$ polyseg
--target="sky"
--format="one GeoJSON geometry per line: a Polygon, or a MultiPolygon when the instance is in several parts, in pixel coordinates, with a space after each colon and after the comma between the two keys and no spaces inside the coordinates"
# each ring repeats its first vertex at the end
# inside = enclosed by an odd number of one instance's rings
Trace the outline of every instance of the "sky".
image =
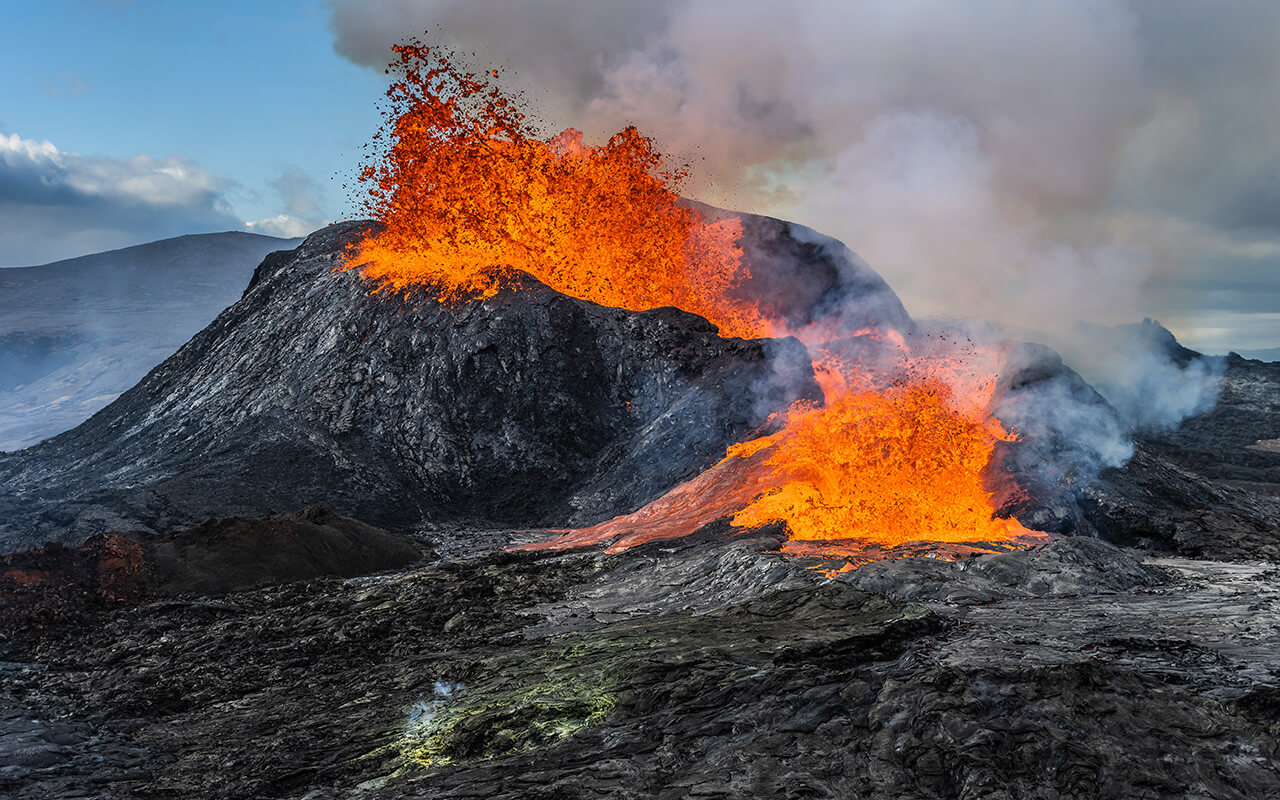
{"type": "Polygon", "coordinates": [[[1280,6],[1264,0],[973,0],[810,0],[800,3],[753,0],[355,0],[198,3],[192,2],[65,0],[6,2],[0,12],[0,266],[34,264],[184,233],[238,229],[293,237],[355,213],[344,188],[376,128],[389,45],[414,34],[460,50],[482,70],[496,65],[550,128],[579,127],[595,142],[631,122],[696,171],[685,193],[714,204],[792,218],[844,241],[890,281],[915,316],[977,316],[1027,331],[1069,329],[1079,321],[1116,323],[1156,316],[1188,345],[1210,352],[1280,348],[1280,6]]]}
{"type": "Polygon", "coordinates": [[[381,74],[341,58],[333,51],[328,12],[320,3],[273,0],[269,2],[100,2],[96,0],[50,0],[34,3],[0,3],[0,221],[0,266],[29,265],[180,234],[246,228],[273,235],[298,236],[345,215],[343,183],[359,158],[359,148],[380,124],[374,104],[385,86],[381,74]]]}

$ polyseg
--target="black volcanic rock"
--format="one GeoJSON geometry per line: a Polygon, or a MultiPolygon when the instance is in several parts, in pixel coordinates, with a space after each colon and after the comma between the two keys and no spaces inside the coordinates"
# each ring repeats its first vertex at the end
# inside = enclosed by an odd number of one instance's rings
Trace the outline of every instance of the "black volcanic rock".
{"type": "Polygon", "coordinates": [[[127,535],[141,546],[147,575],[147,589],[159,598],[189,594],[220,594],[233,591],[324,576],[355,577],[401,568],[433,555],[429,547],[410,537],[396,534],[335,514],[324,507],[314,506],[293,513],[254,518],[229,518],[208,520],[191,528],[158,535],[135,532],[127,535]]]}
{"type": "MultiPolygon", "coordinates": [[[[1280,364],[1249,360],[1233,354],[1223,358],[1217,401],[1210,409],[1186,419],[1176,429],[1141,432],[1135,436],[1135,454],[1122,467],[1104,470],[1079,490],[1081,506],[1094,528],[1118,543],[1165,549],[1187,555],[1226,559],[1280,559],[1280,364]]],[[[1142,324],[1180,364],[1200,356],[1181,346],[1157,323],[1142,324]]]]}
{"type": "Polygon", "coordinates": [[[1218,401],[1212,410],[1184,421],[1175,431],[1149,436],[1152,443],[1165,455],[1180,464],[1214,478],[1243,484],[1273,495],[1280,495],[1280,363],[1251,360],[1232,354],[1224,358],[1224,369],[1218,401]]]}
{"type": "Polygon", "coordinates": [[[425,290],[370,296],[371,285],[353,272],[333,272],[364,225],[348,222],[317,232],[296,250],[272,254],[259,266],[244,297],[132,389],[80,427],[18,454],[0,454],[0,548],[13,549],[48,540],[77,541],[92,533],[134,529],[166,530],[215,516],[264,514],[320,503],[375,524],[403,527],[429,520],[499,521],[516,525],[589,523],[633,509],[718,459],[727,447],[799,396],[817,392],[807,354],[797,341],[723,339],[703,318],[667,307],[637,314],[563,296],[520,272],[494,297],[445,308],[425,290]]]}
{"type": "Polygon", "coordinates": [[[1214,479],[1181,465],[1148,442],[1138,441],[1134,455],[1123,467],[1104,470],[1094,479],[1084,481],[1075,489],[1081,511],[1090,524],[1085,531],[1096,532],[1114,543],[1199,557],[1221,559],[1280,559],[1280,498],[1214,479]]]}
{"type": "Polygon", "coordinates": [[[931,558],[909,558],[875,562],[838,577],[861,589],[899,600],[959,603],[984,603],[1007,598],[1082,596],[1131,590],[1137,587],[1153,587],[1167,583],[1169,578],[1165,571],[1144,563],[1139,556],[1096,539],[1085,537],[1064,537],[1043,546],[957,561],[947,561],[931,558]]]}
{"type": "Polygon", "coordinates": [[[44,641],[23,662],[0,663],[0,792],[20,798],[411,798],[862,797],[875,798],[1187,798],[1261,798],[1280,793],[1274,723],[1280,583],[1267,567],[1121,555],[1110,570],[1114,548],[1077,541],[1017,556],[986,556],[938,571],[982,577],[997,595],[919,604],[888,600],[841,582],[802,576],[780,556],[712,542],[620,556],[495,554],[372,579],[322,579],[237,593],[214,602],[146,604],[44,641]],[[695,591],[667,600],[661,586],[683,573],[708,588],[741,584],[744,596],[695,591]],[[1092,572],[1097,593],[1076,597],[1072,583],[1092,572]]]}
{"type": "Polygon", "coordinates": [[[430,548],[410,537],[394,534],[335,514],[318,506],[293,513],[257,518],[211,519],[192,528],[158,535],[141,532],[99,534],[74,547],[52,542],[36,549],[0,556],[0,643],[15,639],[25,643],[49,634],[50,629],[87,621],[107,610],[138,605],[144,601],[188,595],[210,595],[325,576],[353,577],[404,567],[431,555],[430,548]]]}
{"type": "MultiPolygon", "coordinates": [[[[1036,530],[1101,537],[1116,544],[1219,559],[1280,558],[1280,482],[1280,452],[1270,451],[1264,437],[1280,431],[1280,366],[1229,358],[1220,401],[1212,410],[1186,421],[1178,431],[1140,433],[1126,426],[1107,401],[1048,348],[1024,343],[1010,355],[1015,368],[1001,378],[995,415],[1023,435],[1019,441],[999,445],[992,471],[997,487],[1017,487],[1003,498],[1001,512],[1036,530]]],[[[1180,347],[1157,324],[1136,327],[1158,338],[1175,354],[1180,347]]]]}

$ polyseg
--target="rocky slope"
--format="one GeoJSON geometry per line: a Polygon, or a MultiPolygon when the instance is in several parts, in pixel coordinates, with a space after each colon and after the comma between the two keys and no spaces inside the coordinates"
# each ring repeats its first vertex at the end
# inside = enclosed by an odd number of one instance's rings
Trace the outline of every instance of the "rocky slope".
{"type": "Polygon", "coordinates": [[[241,232],[184,236],[35,267],[0,269],[0,451],[20,449],[79,424],[137,382],[240,296],[254,268],[268,252],[297,246],[298,241],[241,232]]]}
{"type": "Polygon", "coordinates": [[[1232,354],[1223,358],[1224,366],[1219,397],[1212,411],[1189,419],[1174,431],[1150,437],[1163,453],[1180,464],[1216,479],[1275,495],[1280,495],[1280,363],[1251,360],[1232,354]]]}
{"type": "MultiPolygon", "coordinates": [[[[1280,558],[1280,471],[1280,448],[1272,448],[1264,437],[1280,434],[1280,364],[1226,358],[1217,403],[1170,430],[1138,430],[1126,425],[1098,393],[1048,348],[1024,344],[1014,358],[1022,366],[1003,376],[995,414],[1022,434],[1021,441],[1001,446],[994,470],[1016,477],[1020,489],[1011,496],[1001,513],[1015,515],[1029,527],[1055,532],[1100,537],[1119,544],[1191,556],[1223,559],[1280,558]]],[[[1168,335],[1172,357],[1185,364],[1201,356],[1180,346],[1168,335]]]]}
{"type": "Polygon", "coordinates": [[[1184,555],[1226,559],[1280,559],[1280,448],[1273,447],[1270,440],[1280,436],[1280,364],[1252,361],[1229,355],[1225,360],[1218,399],[1212,409],[1185,420],[1176,430],[1147,432],[1136,437],[1136,455],[1121,468],[1106,470],[1079,490],[1082,505],[1099,531],[1116,541],[1169,550],[1184,555]]]}
{"type": "MultiPolygon", "coordinates": [[[[109,530],[165,530],[213,516],[267,514],[318,502],[371,523],[403,527],[431,521],[472,519],[511,524],[572,524],[598,521],[636,507],[720,458],[726,446],[762,426],[771,413],[816,390],[807,356],[797,341],[721,339],[704,319],[671,308],[638,313],[602,307],[557,294],[521,272],[495,297],[450,308],[437,303],[424,291],[370,297],[370,286],[352,272],[333,272],[362,225],[350,222],[317,232],[295,251],[276,253],[260,264],[244,297],[124,395],[82,426],[24,452],[0,456],[0,547],[13,549],[48,540],[74,541],[109,530]]],[[[889,326],[908,328],[911,321],[884,282],[839,244],[799,227],[766,218],[747,218],[747,248],[760,281],[780,270],[796,290],[768,294],[776,312],[803,323],[815,304],[863,325],[873,311],[889,326]]]]}

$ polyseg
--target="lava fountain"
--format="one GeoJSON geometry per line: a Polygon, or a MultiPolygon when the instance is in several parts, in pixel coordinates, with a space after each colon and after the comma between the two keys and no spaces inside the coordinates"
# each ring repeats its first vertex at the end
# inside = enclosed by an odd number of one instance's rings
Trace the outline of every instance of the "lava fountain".
{"type": "MultiPolygon", "coordinates": [[[[357,269],[385,292],[425,284],[446,305],[494,295],[509,269],[525,270],[562,294],[636,311],[671,305],[706,317],[727,337],[790,334],[750,297],[737,219],[710,220],[680,201],[677,189],[688,167],[672,167],[649,139],[630,126],[598,146],[587,145],[577,130],[543,137],[493,78],[468,73],[431,48],[413,43],[395,47],[385,129],[376,138],[359,180],[368,190],[364,208],[381,223],[349,252],[341,269],[357,269]]],[[[795,553],[850,554],[911,543],[1020,542],[1032,534],[1015,521],[998,518],[987,474],[995,444],[1015,438],[990,413],[1000,349],[913,342],[865,330],[838,342],[823,342],[816,329],[798,332],[811,351],[825,402],[790,407],[775,433],[733,446],[717,465],[631,514],[528,547],[561,548],[606,543],[614,552],[645,541],[682,536],[726,516],[738,528],[784,522],[790,539],[784,550],[795,553]],[[866,358],[868,340],[877,356],[866,358]]]]}
{"type": "Polygon", "coordinates": [[[431,284],[446,303],[494,294],[506,269],[523,269],[557,291],[604,305],[641,311],[670,305],[704,316],[728,336],[757,336],[767,333],[767,325],[750,301],[733,296],[744,275],[738,241],[742,227],[736,219],[712,221],[680,202],[675,188],[688,169],[668,165],[651,140],[629,126],[599,146],[587,146],[576,129],[542,139],[515,102],[485,77],[468,74],[420,43],[394,46],[398,59],[392,66],[397,78],[388,90],[387,127],[377,137],[359,180],[369,191],[364,208],[384,225],[359,243],[345,265],[393,290],[412,284],[431,284]]]}
{"type": "Polygon", "coordinates": [[[1015,519],[998,517],[989,467],[998,442],[1016,440],[989,411],[1003,347],[964,348],[952,343],[897,341],[895,357],[863,355],[855,364],[829,348],[815,347],[815,371],[825,399],[821,406],[801,401],[789,408],[778,431],[730,447],[721,462],[634,512],[587,528],[565,531],[553,540],[524,547],[560,549],[606,543],[611,553],[651,541],[683,537],[726,517],[738,529],[785,522],[788,540],[782,549],[789,554],[842,559],[851,566],[888,557],[921,553],[950,556],[1042,542],[1046,535],[1026,529],[1015,519]]]}

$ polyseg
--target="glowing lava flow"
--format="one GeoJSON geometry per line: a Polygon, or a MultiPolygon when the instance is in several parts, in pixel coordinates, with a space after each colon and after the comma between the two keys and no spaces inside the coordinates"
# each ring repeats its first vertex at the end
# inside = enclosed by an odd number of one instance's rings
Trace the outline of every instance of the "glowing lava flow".
{"type": "Polygon", "coordinates": [[[961,403],[952,386],[939,377],[917,375],[887,386],[861,388],[849,385],[847,372],[820,362],[826,406],[818,408],[798,404],[789,411],[785,427],[777,434],[730,448],[726,459],[762,452],[774,486],[732,516],[732,523],[743,528],[785,521],[792,540],[809,542],[858,539],[894,546],[925,539],[938,542],[1007,541],[1027,532],[1016,520],[999,519],[983,476],[997,442],[1015,439],[970,396],[961,403]]]}
{"type": "Polygon", "coordinates": [[[686,170],[668,168],[650,140],[629,126],[600,146],[585,146],[580,132],[572,130],[541,140],[511,99],[484,78],[462,72],[425,46],[396,45],[398,79],[388,91],[390,127],[384,149],[376,151],[359,178],[369,190],[367,208],[384,226],[361,242],[345,265],[395,290],[410,284],[432,284],[446,302],[496,293],[503,268],[524,269],[557,291],[604,305],[641,311],[670,305],[705,316],[727,336],[757,336],[768,332],[753,303],[731,296],[745,275],[737,242],[742,232],[738,219],[710,221],[680,202],[674,187],[686,170]]]}
{"type": "MultiPolygon", "coordinates": [[[[745,294],[739,220],[709,221],[681,202],[674,188],[686,170],[668,168],[650,140],[630,126],[599,146],[587,146],[577,130],[541,139],[512,100],[485,78],[463,72],[425,46],[397,45],[386,138],[379,138],[360,179],[369,189],[367,208],[382,224],[349,253],[343,269],[358,269],[382,289],[399,290],[416,283],[431,286],[445,304],[493,295],[506,268],[524,269],[559,292],[609,306],[638,310],[670,305],[705,316],[726,336],[764,336],[782,330],[745,294]]],[[[999,519],[983,477],[997,442],[1012,438],[989,413],[995,370],[988,351],[912,347],[900,338],[883,343],[893,356],[890,369],[809,341],[825,400],[821,406],[796,404],[777,433],[732,447],[719,464],[634,513],[533,546],[559,548],[609,542],[614,551],[655,539],[686,535],[713,521],[728,518],[739,528],[785,522],[789,552],[851,553],[867,547],[894,548],[912,542],[1014,542],[1030,533],[1015,521],[999,519]]]]}
{"type": "Polygon", "coordinates": [[[783,550],[796,555],[841,556],[855,564],[905,552],[922,542],[969,546],[931,549],[958,554],[998,543],[1019,546],[1042,537],[1014,520],[999,518],[984,476],[996,443],[1014,439],[986,409],[995,385],[971,364],[991,355],[973,352],[966,357],[905,357],[884,375],[877,370],[854,370],[827,353],[816,366],[826,401],[821,408],[799,402],[788,411],[780,431],[730,447],[720,463],[633,513],[526,548],[564,548],[606,543],[613,553],[650,541],[682,537],[727,516],[735,527],[752,528],[776,522],[786,523],[789,539],[783,550]]]}

